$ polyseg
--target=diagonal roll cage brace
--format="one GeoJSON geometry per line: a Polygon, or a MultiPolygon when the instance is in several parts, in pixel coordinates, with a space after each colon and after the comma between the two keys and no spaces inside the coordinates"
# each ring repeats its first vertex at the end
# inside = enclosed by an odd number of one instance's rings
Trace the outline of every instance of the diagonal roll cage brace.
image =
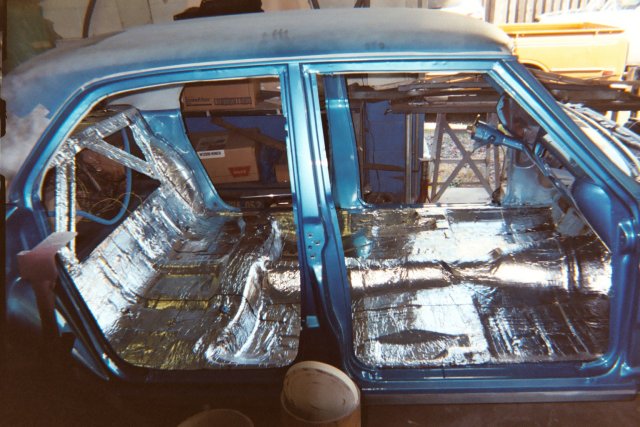
{"type": "MultiPolygon", "coordinates": [[[[71,136],[64,141],[59,154],[54,160],[55,174],[55,203],[54,216],[55,232],[76,232],[77,205],[76,198],[76,155],[83,149],[88,149],[126,167],[157,180],[160,175],[154,163],[148,160],[153,156],[150,143],[152,133],[136,108],[124,106],[118,106],[111,108],[109,112],[114,114],[98,122],[71,136]],[[105,138],[127,128],[131,131],[134,143],[138,146],[144,157],[144,160],[106,142],[105,138]]],[[[74,238],[69,245],[72,257],[76,259],[74,238]]]]}

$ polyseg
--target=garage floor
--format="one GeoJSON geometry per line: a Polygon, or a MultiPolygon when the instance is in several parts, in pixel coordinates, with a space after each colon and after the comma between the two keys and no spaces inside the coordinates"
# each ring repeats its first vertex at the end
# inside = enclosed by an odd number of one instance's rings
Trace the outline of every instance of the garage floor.
{"type": "MultiPolygon", "coordinates": [[[[0,372],[1,383],[0,400],[0,426],[173,426],[199,410],[193,407],[173,407],[140,398],[125,402],[94,389],[89,390],[71,381],[64,375],[49,372],[27,355],[8,351],[0,372]]],[[[599,426],[640,426],[640,397],[634,400],[610,402],[523,404],[426,405],[396,406],[370,406],[363,408],[363,426],[599,426]]],[[[236,407],[252,419],[256,426],[279,426],[279,407],[273,402],[261,401],[252,406],[236,407]]]]}

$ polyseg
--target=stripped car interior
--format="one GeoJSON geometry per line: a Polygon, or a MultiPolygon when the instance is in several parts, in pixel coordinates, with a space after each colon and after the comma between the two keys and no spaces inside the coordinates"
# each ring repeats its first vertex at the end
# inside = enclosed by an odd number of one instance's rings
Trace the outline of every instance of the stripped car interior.
{"type": "MultiPolygon", "coordinates": [[[[398,391],[415,381],[415,390],[429,394],[446,386],[427,383],[429,379],[462,378],[469,381],[498,377],[522,380],[511,388],[531,391],[542,386],[524,381],[546,375],[580,379],[557,386],[559,390],[585,390],[594,372],[610,372],[622,349],[618,331],[631,314],[630,301],[638,296],[633,284],[637,251],[628,232],[637,208],[604,185],[604,171],[631,188],[640,180],[639,137],[633,134],[611,136],[607,129],[614,125],[582,106],[557,104],[544,90],[520,93],[537,82],[510,54],[506,42],[474,20],[465,37],[484,37],[479,48],[464,44],[434,40],[410,55],[401,43],[398,52],[385,56],[403,34],[390,37],[390,45],[367,44],[362,54],[346,57],[344,52],[316,54],[305,44],[296,58],[294,42],[289,60],[277,49],[300,31],[300,40],[313,34],[312,18],[297,14],[311,29],[299,23],[284,36],[255,29],[275,44],[268,59],[224,64],[224,74],[216,74],[216,65],[197,65],[185,75],[101,89],[81,103],[73,119],[57,118],[66,125],[41,153],[38,172],[22,171],[15,188],[33,177],[33,214],[41,218],[40,235],[74,232],[73,240],[59,252],[60,287],[83,305],[84,321],[93,323],[118,365],[166,372],[269,370],[287,367],[300,359],[306,329],[332,330],[347,371],[374,393],[385,391],[379,380],[398,391]],[[243,141],[256,158],[255,179],[226,182],[209,167],[220,135],[243,141]],[[190,88],[223,83],[258,87],[255,103],[243,109],[219,107],[206,111],[189,109],[185,95],[190,88]],[[598,151],[598,161],[584,160],[598,151]],[[572,137],[582,148],[571,149],[572,137]]],[[[608,388],[630,392],[635,385],[632,375],[608,388]]],[[[371,18],[383,20],[378,11],[365,11],[363,29],[371,18]]],[[[265,24],[279,29],[284,18],[277,17],[265,24]]],[[[422,37],[444,29],[413,30],[422,37]]],[[[428,11],[421,19],[441,19],[437,12],[428,11]]],[[[71,323],[60,320],[62,331],[73,331],[71,323]]],[[[640,369],[627,360],[630,372],[640,369]]],[[[344,42],[353,50],[358,42],[344,42]]]]}

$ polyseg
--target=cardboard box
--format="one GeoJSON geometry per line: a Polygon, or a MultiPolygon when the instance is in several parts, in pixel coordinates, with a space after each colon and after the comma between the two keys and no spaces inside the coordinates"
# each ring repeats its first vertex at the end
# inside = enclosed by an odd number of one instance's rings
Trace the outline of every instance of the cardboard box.
{"type": "Polygon", "coordinates": [[[287,183],[290,181],[288,169],[288,165],[286,164],[277,164],[275,165],[275,169],[276,181],[279,183],[287,183]]]}
{"type": "Polygon", "coordinates": [[[214,184],[259,181],[259,173],[256,158],[256,146],[255,142],[241,135],[231,132],[216,132],[212,133],[201,134],[196,137],[194,143],[198,155],[211,179],[214,184]]]}
{"type": "Polygon", "coordinates": [[[191,112],[199,111],[224,110],[239,110],[255,108],[257,102],[260,89],[260,84],[256,81],[244,81],[240,82],[211,83],[185,86],[182,93],[181,102],[184,111],[191,112]]]}

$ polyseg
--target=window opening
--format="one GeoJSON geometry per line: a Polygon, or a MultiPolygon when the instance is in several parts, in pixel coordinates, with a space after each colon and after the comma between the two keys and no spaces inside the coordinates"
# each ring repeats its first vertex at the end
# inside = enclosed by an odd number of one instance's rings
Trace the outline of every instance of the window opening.
{"type": "Polygon", "coordinates": [[[291,202],[288,165],[285,141],[286,137],[285,122],[281,107],[280,84],[278,79],[267,77],[185,85],[181,99],[182,108],[189,138],[218,193],[224,201],[233,206],[245,209],[262,209],[266,207],[290,207],[291,202]]]}

